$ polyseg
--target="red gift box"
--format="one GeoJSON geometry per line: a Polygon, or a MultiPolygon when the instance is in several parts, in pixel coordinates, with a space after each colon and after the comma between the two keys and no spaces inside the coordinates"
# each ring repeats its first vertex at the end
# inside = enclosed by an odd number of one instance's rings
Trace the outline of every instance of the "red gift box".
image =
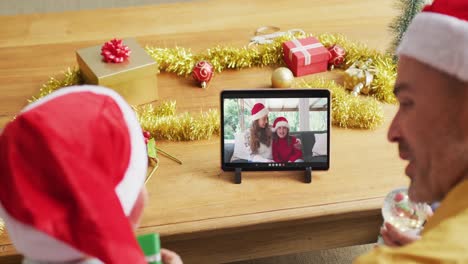
{"type": "Polygon", "coordinates": [[[290,41],[282,43],[283,49],[283,55],[284,60],[287,65],[291,70],[295,76],[301,76],[309,74],[327,71],[328,63],[330,56],[329,51],[314,37],[310,37],[302,39],[294,39],[290,41]]]}

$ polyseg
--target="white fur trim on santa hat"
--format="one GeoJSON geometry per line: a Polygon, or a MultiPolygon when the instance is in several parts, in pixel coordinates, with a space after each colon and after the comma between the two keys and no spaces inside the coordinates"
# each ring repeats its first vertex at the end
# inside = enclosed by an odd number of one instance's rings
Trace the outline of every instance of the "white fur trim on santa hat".
{"type": "Polygon", "coordinates": [[[415,59],[432,67],[456,77],[461,80],[467,82],[468,80],[468,22],[451,16],[430,12],[423,12],[416,15],[406,32],[397,50],[399,56],[404,55],[415,59]]]}
{"type": "Polygon", "coordinates": [[[251,116],[251,120],[254,121],[259,119],[263,117],[264,116],[268,115],[269,113],[268,109],[265,106],[263,109],[259,111],[255,114],[251,116]]]}
{"type": "Polygon", "coordinates": [[[284,121],[280,121],[276,123],[273,129],[274,132],[275,130],[276,132],[277,128],[281,127],[285,127],[289,129],[289,125],[288,122],[284,121]]]}
{"type": "MultiPolygon", "coordinates": [[[[124,211],[125,215],[129,215],[144,184],[147,168],[147,157],[146,146],[143,139],[141,127],[134,112],[131,108],[119,94],[110,89],[102,87],[89,85],[75,86],[60,89],[49,95],[40,99],[24,108],[21,112],[25,112],[30,110],[53,99],[67,94],[79,92],[90,92],[102,95],[107,95],[115,101],[120,109],[127,125],[130,137],[131,149],[129,164],[122,181],[117,185],[115,190],[124,211]]],[[[8,232],[18,251],[30,259],[58,262],[70,261],[83,257],[82,253],[67,244],[49,236],[43,232],[39,231],[12,218],[4,209],[0,203],[0,214],[5,220],[8,232]]]]}
{"type": "Polygon", "coordinates": [[[77,249],[74,248],[69,245],[54,238],[41,231],[39,231],[28,225],[22,223],[13,218],[6,212],[1,203],[0,204],[0,214],[4,219],[10,239],[15,246],[16,250],[22,254],[27,258],[32,260],[39,261],[59,263],[82,259],[82,258],[87,257],[77,249]]]}

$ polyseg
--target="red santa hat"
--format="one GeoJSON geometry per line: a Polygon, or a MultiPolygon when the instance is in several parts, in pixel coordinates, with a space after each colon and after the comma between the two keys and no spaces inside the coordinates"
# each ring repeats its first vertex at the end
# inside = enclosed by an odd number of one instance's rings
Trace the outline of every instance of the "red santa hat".
{"type": "Polygon", "coordinates": [[[285,127],[289,129],[289,125],[288,120],[284,117],[279,117],[274,120],[274,121],[272,130],[274,131],[278,130],[276,129],[280,127],[285,127]]]}
{"type": "Polygon", "coordinates": [[[12,121],[6,126],[0,138],[0,217],[4,219],[11,239],[19,252],[29,259],[40,261],[57,262],[66,262],[89,256],[97,258],[105,263],[145,263],[145,258],[135,239],[132,227],[127,217],[130,213],[144,184],[147,167],[147,159],[146,148],[139,123],[130,106],[115,91],[95,86],[76,86],[59,90],[29,105],[12,121]]]}
{"type": "Polygon", "coordinates": [[[468,0],[435,0],[432,4],[425,7],[422,12],[416,15],[407,30],[397,50],[398,55],[404,55],[415,59],[432,67],[456,77],[463,81],[468,82],[468,0]]]}
{"type": "Polygon", "coordinates": [[[251,119],[252,121],[257,120],[267,115],[268,115],[269,112],[267,108],[261,103],[256,103],[253,107],[251,111],[251,119]]]}

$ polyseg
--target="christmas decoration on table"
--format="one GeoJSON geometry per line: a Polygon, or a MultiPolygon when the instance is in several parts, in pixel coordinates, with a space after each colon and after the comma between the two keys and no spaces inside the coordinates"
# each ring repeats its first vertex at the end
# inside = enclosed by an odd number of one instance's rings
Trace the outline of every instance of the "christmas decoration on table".
{"type": "Polygon", "coordinates": [[[288,68],[284,67],[279,67],[273,71],[271,79],[273,89],[274,88],[290,88],[294,82],[294,78],[293,74],[288,68]]]}
{"type": "Polygon", "coordinates": [[[283,50],[284,60],[289,69],[293,72],[294,76],[301,76],[309,74],[327,71],[328,67],[328,62],[330,58],[330,52],[314,37],[309,37],[301,39],[293,39],[282,44],[283,50]]]}
{"type": "Polygon", "coordinates": [[[346,51],[346,58],[344,64],[339,68],[347,69],[354,63],[358,61],[368,61],[369,59],[373,62],[369,67],[375,68],[375,73],[374,78],[370,86],[370,91],[369,96],[373,97],[382,102],[395,104],[397,102],[393,90],[396,77],[396,65],[391,54],[385,54],[369,48],[362,44],[349,41],[346,37],[336,34],[322,34],[317,37],[324,46],[328,47],[334,45],[338,45],[346,51]]]}
{"type": "MultiPolygon", "coordinates": [[[[284,41],[289,41],[294,38],[302,38],[310,36],[310,34],[302,34],[297,32],[292,34],[286,34],[273,39],[271,43],[256,46],[254,45],[240,48],[227,46],[216,46],[198,54],[192,53],[190,49],[186,49],[181,47],[171,48],[160,48],[147,46],[146,50],[155,61],[157,61],[161,71],[171,72],[181,76],[186,76],[190,74],[196,62],[203,60],[210,61],[216,72],[220,72],[226,69],[238,69],[269,66],[282,65],[283,61],[282,45],[284,41]]],[[[346,69],[351,66],[355,61],[366,61],[371,58],[376,69],[376,74],[371,85],[371,92],[369,95],[376,98],[380,101],[388,103],[396,103],[396,99],[393,93],[393,87],[396,76],[396,66],[391,54],[385,54],[369,48],[363,44],[350,41],[342,35],[325,33],[316,36],[319,41],[326,47],[337,45],[343,48],[346,52],[346,60],[340,68],[346,69]]]]}
{"type": "Polygon", "coordinates": [[[147,147],[148,163],[151,168],[149,171],[145,180],[146,184],[158,168],[159,166],[159,160],[157,156],[156,140],[155,142],[155,140],[148,131],[143,131],[144,140],[147,147]]]}
{"type": "Polygon", "coordinates": [[[156,146],[156,141],[149,131],[143,131],[144,140],[147,147],[148,162],[150,169],[145,180],[145,184],[147,183],[159,167],[159,162],[158,153],[160,153],[180,164],[182,164],[182,161],[181,161],[170,154],[164,151],[156,146]]]}
{"type": "Polygon", "coordinates": [[[255,36],[250,39],[250,41],[249,46],[255,44],[270,44],[274,42],[274,40],[282,36],[287,35],[291,35],[297,38],[302,38],[306,36],[306,34],[303,30],[299,29],[292,29],[285,32],[281,32],[279,27],[271,26],[262,26],[264,27],[257,28],[255,32],[255,36]]]}
{"type": "Polygon", "coordinates": [[[80,69],[80,73],[85,83],[100,85],[111,88],[115,90],[127,100],[130,104],[135,105],[151,102],[158,99],[158,95],[156,74],[158,73],[158,68],[157,64],[134,39],[119,40],[115,39],[104,44],[104,46],[96,46],[80,49],[76,51],[77,61],[80,69]],[[127,58],[130,54],[131,49],[131,57],[127,58]]]}
{"type": "MultiPolygon", "coordinates": [[[[176,101],[170,102],[162,102],[159,106],[155,107],[151,105],[133,107],[138,116],[141,126],[153,135],[156,135],[155,139],[169,140],[174,141],[183,141],[207,139],[214,135],[220,135],[219,113],[217,110],[211,109],[205,112],[201,112],[196,115],[192,115],[187,112],[176,116],[176,101]]],[[[64,80],[59,80],[52,77],[40,90],[39,95],[31,98],[28,102],[31,103],[43,97],[60,88],[62,83],[64,87],[75,85],[82,84],[80,77],[79,70],[75,69],[68,69],[64,74],[64,80]]]]}
{"type": "Polygon", "coordinates": [[[162,260],[160,250],[161,250],[159,234],[155,233],[151,233],[149,234],[141,235],[137,236],[137,240],[145,256],[146,260],[148,264],[162,264],[162,260]]]}
{"type": "Polygon", "coordinates": [[[382,214],[384,221],[391,224],[402,232],[408,232],[417,233],[421,231],[426,220],[428,216],[428,211],[430,207],[424,203],[415,203],[410,200],[407,192],[407,188],[401,188],[392,191],[386,196],[382,210],[382,214]]]}
{"type": "MultiPolygon", "coordinates": [[[[389,51],[392,54],[396,54],[396,49],[399,45],[402,38],[414,16],[420,12],[424,6],[424,5],[429,4],[433,0],[397,0],[396,5],[401,13],[396,17],[390,25],[390,29],[394,35],[394,39],[390,48],[389,51]]],[[[394,58],[396,59],[396,55],[394,58]]]]}
{"type": "Polygon", "coordinates": [[[180,47],[170,48],[162,48],[147,46],[146,50],[151,57],[158,63],[161,71],[175,73],[180,76],[187,76],[191,73],[196,62],[203,60],[208,61],[212,64],[215,71],[219,73],[226,69],[239,69],[279,65],[284,64],[282,53],[282,43],[297,37],[305,37],[300,33],[286,34],[276,38],[270,43],[257,46],[245,46],[240,48],[228,46],[216,46],[198,54],[193,54],[190,49],[180,47]]]}
{"type": "MultiPolygon", "coordinates": [[[[176,102],[165,102],[156,108],[152,105],[146,105],[135,108],[139,121],[143,129],[150,132],[156,140],[163,140],[182,141],[208,139],[212,136],[221,134],[220,133],[219,111],[211,109],[205,112],[200,112],[200,114],[193,116],[186,112],[181,114],[176,114],[176,102]]],[[[162,151],[158,149],[160,153],[162,151]]]]}
{"type": "Polygon", "coordinates": [[[131,51],[128,46],[124,45],[120,39],[114,39],[105,43],[101,48],[101,54],[103,57],[103,61],[107,63],[121,63],[125,61],[129,56],[131,52],[131,51]]]}
{"type": "MultiPolygon", "coordinates": [[[[219,72],[225,69],[238,69],[279,65],[283,65],[282,43],[291,39],[310,36],[310,34],[305,34],[297,33],[286,34],[273,39],[271,43],[260,45],[240,48],[225,46],[217,46],[197,54],[192,53],[189,49],[179,47],[173,48],[164,48],[146,47],[146,51],[157,63],[160,70],[186,76],[192,73],[192,69],[197,62],[202,60],[209,61],[213,65],[214,71],[219,72]]],[[[337,45],[346,51],[345,61],[341,64],[340,69],[347,69],[354,63],[358,61],[367,62],[370,58],[372,62],[369,67],[375,68],[375,73],[369,89],[369,96],[387,103],[396,103],[396,99],[393,93],[393,87],[396,76],[396,66],[391,54],[384,54],[369,48],[362,44],[350,41],[342,35],[332,34],[321,34],[316,37],[327,48],[337,45]]],[[[356,128],[374,128],[381,123],[381,110],[376,109],[376,101],[358,97],[346,96],[346,92],[342,96],[336,97],[342,106],[356,105],[355,109],[350,112],[348,107],[337,107],[332,111],[339,111],[331,114],[342,117],[333,124],[343,127],[356,128]],[[359,117],[349,116],[352,111],[353,116],[360,112],[359,117]],[[371,114],[370,110],[375,108],[377,112],[371,114]]],[[[42,87],[39,95],[34,97],[30,101],[36,100],[56,89],[73,84],[81,83],[82,74],[78,69],[69,70],[65,74],[65,80],[59,80],[52,78],[42,87]]],[[[198,138],[207,138],[203,136],[182,136],[182,132],[177,135],[169,136],[170,140],[194,140],[198,138]]],[[[189,124],[187,113],[178,117],[186,120],[189,124]]],[[[333,87],[344,88],[332,80],[333,87]]]]}
{"type": "Polygon", "coordinates": [[[344,72],[344,87],[349,90],[351,90],[351,93],[355,96],[362,94],[368,95],[370,91],[372,80],[373,82],[375,71],[376,73],[375,67],[371,66],[373,60],[369,59],[368,61],[364,62],[359,61],[355,63],[344,72]]]}
{"type": "Polygon", "coordinates": [[[74,85],[83,84],[83,81],[79,70],[75,68],[69,68],[61,74],[64,76],[60,79],[54,77],[50,77],[48,81],[41,87],[37,96],[33,96],[33,97],[27,101],[31,103],[41,98],[46,96],[56,90],[60,88],[66,87],[74,85]]]}
{"type": "Polygon", "coordinates": [[[344,87],[331,80],[325,80],[323,78],[304,81],[298,84],[299,87],[310,88],[316,88],[329,89],[331,92],[332,100],[331,119],[333,125],[346,128],[369,129],[375,129],[383,123],[384,117],[382,106],[375,98],[367,97],[360,98],[352,95],[345,90],[344,87]]]}
{"type": "Polygon", "coordinates": [[[213,75],[213,66],[207,61],[199,61],[194,67],[192,71],[192,75],[194,79],[198,82],[200,82],[202,88],[206,88],[207,85],[211,79],[213,75]]]}
{"type": "Polygon", "coordinates": [[[329,69],[332,70],[336,67],[337,67],[341,66],[344,62],[345,60],[346,52],[343,48],[336,44],[329,47],[328,48],[329,53],[330,55],[329,59],[328,64],[329,69]]]}

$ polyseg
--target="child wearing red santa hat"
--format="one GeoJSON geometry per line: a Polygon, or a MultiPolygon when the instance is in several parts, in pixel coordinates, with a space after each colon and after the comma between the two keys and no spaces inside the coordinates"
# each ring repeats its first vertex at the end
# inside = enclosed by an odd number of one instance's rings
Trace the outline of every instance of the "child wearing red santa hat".
{"type": "Polygon", "coordinates": [[[289,125],[288,120],[284,117],[279,117],[275,119],[273,126],[273,131],[275,132],[273,136],[272,150],[273,158],[275,162],[303,162],[303,155],[301,150],[293,146],[299,143],[297,138],[293,136],[289,135],[289,125]]]}
{"type": "MultiPolygon", "coordinates": [[[[74,263],[87,264],[105,263],[146,264],[145,257],[136,240],[134,232],[142,213],[145,202],[145,193],[144,183],[147,167],[147,155],[143,135],[136,116],[129,105],[115,92],[109,89],[95,86],[77,86],[61,89],[29,105],[19,113],[15,119],[8,124],[0,135],[0,216],[5,222],[9,236],[18,252],[24,255],[23,263],[74,263]]],[[[180,258],[174,253],[162,250],[163,260],[173,259],[164,263],[181,263],[180,258]]]]}

